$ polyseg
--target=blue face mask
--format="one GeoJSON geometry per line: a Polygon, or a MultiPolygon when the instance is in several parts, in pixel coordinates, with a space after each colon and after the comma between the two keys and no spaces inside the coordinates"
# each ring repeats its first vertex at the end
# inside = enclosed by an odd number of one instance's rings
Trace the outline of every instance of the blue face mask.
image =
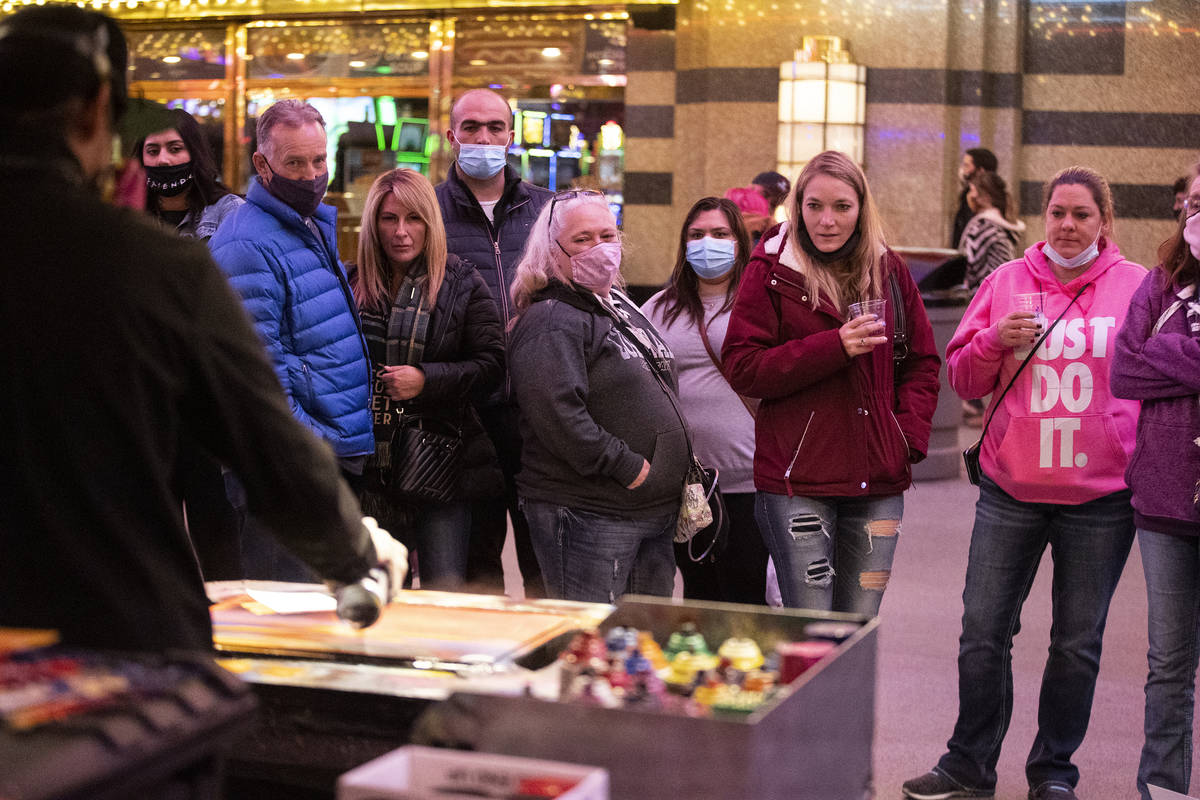
{"type": "Polygon", "coordinates": [[[700,239],[688,241],[686,247],[686,260],[696,274],[705,279],[715,279],[723,277],[733,268],[736,256],[736,242],[732,239],[717,239],[707,236],[700,239]]]}
{"type": "Polygon", "coordinates": [[[456,160],[460,169],[468,176],[477,180],[486,180],[495,176],[506,166],[507,147],[503,145],[488,145],[468,144],[462,143],[456,160]]]}
{"type": "Polygon", "coordinates": [[[1086,248],[1074,257],[1069,259],[1060,254],[1047,242],[1043,247],[1042,252],[1048,259],[1064,269],[1074,269],[1084,265],[1098,257],[1099,253],[1098,243],[1099,237],[1086,248]]]}

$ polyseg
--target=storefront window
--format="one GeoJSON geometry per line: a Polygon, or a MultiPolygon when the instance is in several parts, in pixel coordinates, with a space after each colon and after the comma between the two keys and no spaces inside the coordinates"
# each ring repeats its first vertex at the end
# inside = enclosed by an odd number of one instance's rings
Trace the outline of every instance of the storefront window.
{"type": "Polygon", "coordinates": [[[508,161],[527,180],[557,190],[586,187],[605,190],[619,212],[622,191],[623,137],[618,133],[624,125],[625,48],[628,22],[621,13],[608,15],[549,13],[463,17],[457,22],[453,70],[455,94],[473,87],[489,87],[515,99],[515,142],[508,161]]]}
{"type": "Polygon", "coordinates": [[[192,28],[187,30],[175,29],[160,30],[150,29],[138,29],[127,31],[131,67],[129,77],[131,81],[223,80],[226,74],[225,32],[223,28],[192,28]]]}
{"type": "Polygon", "coordinates": [[[250,28],[247,41],[247,78],[254,79],[349,78],[391,76],[426,76],[428,72],[429,46],[429,23],[422,22],[375,25],[320,25],[250,28]]]}

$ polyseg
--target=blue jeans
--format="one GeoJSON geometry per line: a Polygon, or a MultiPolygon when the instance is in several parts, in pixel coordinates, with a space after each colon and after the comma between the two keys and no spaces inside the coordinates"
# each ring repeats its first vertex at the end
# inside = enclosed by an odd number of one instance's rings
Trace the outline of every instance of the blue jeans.
{"type": "Polygon", "coordinates": [[[548,597],[589,602],[613,603],[625,592],[670,597],[674,586],[675,564],[673,542],[677,513],[642,519],[626,519],[523,498],[522,508],[529,523],[532,542],[544,579],[548,597]]]}
{"type": "Polygon", "coordinates": [[[1187,794],[1191,776],[1195,676],[1198,666],[1198,643],[1200,633],[1200,540],[1138,529],[1138,538],[1148,595],[1149,673],[1145,689],[1145,739],[1137,776],[1137,786],[1142,798],[1148,800],[1147,782],[1183,794],[1187,794]]]}
{"type": "Polygon", "coordinates": [[[417,552],[417,569],[423,589],[454,590],[460,589],[465,581],[471,520],[471,504],[465,502],[439,503],[429,503],[418,510],[411,534],[398,536],[407,545],[417,552]]]}
{"type": "Polygon", "coordinates": [[[851,612],[873,616],[877,614],[888,581],[898,539],[903,508],[903,495],[852,497],[793,497],[758,491],[755,511],[760,531],[776,567],[784,607],[851,612]]]}
{"type": "Polygon", "coordinates": [[[1053,780],[1076,786],[1080,773],[1070,761],[1088,726],[1109,604],[1132,544],[1133,530],[1129,491],[1125,490],[1079,505],[1026,503],[1009,496],[985,475],[982,479],[968,559],[963,601],[964,609],[958,661],[959,683],[959,714],[947,751],[937,768],[962,785],[977,789],[995,789],[995,768],[1011,717],[1013,694],[1011,643],[1020,629],[1020,614],[1047,544],[1051,549],[1053,564],[1051,641],[1040,692],[1037,733],[1026,763],[1026,776],[1031,789],[1053,780]]]}

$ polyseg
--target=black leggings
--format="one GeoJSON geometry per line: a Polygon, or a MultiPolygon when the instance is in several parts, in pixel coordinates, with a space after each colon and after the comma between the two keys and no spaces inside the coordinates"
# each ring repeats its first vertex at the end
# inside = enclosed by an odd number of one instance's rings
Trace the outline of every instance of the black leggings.
{"type": "MultiPolygon", "coordinates": [[[[687,544],[675,544],[676,562],[682,574],[684,585],[684,598],[764,605],[768,551],[759,532],[754,513],[755,493],[721,493],[730,522],[727,547],[716,559],[706,558],[700,563],[693,562],[689,556],[687,544]]],[[[703,551],[697,542],[693,549],[698,553],[703,551]]]]}

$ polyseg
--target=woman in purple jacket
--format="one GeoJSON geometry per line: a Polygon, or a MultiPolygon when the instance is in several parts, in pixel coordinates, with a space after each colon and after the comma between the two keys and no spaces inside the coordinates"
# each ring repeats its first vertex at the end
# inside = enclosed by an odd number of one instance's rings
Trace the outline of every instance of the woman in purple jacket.
{"type": "Polygon", "coordinates": [[[1200,165],[1196,166],[1178,230],[1158,249],[1162,264],[1147,275],[1133,298],[1125,323],[1118,334],[1110,381],[1114,395],[1142,401],[1134,454],[1127,471],[1148,596],[1149,674],[1146,685],[1145,738],[1136,783],[1143,800],[1149,800],[1147,783],[1187,794],[1191,771],[1194,686],[1200,647],[1200,365],[1200,165]]]}

